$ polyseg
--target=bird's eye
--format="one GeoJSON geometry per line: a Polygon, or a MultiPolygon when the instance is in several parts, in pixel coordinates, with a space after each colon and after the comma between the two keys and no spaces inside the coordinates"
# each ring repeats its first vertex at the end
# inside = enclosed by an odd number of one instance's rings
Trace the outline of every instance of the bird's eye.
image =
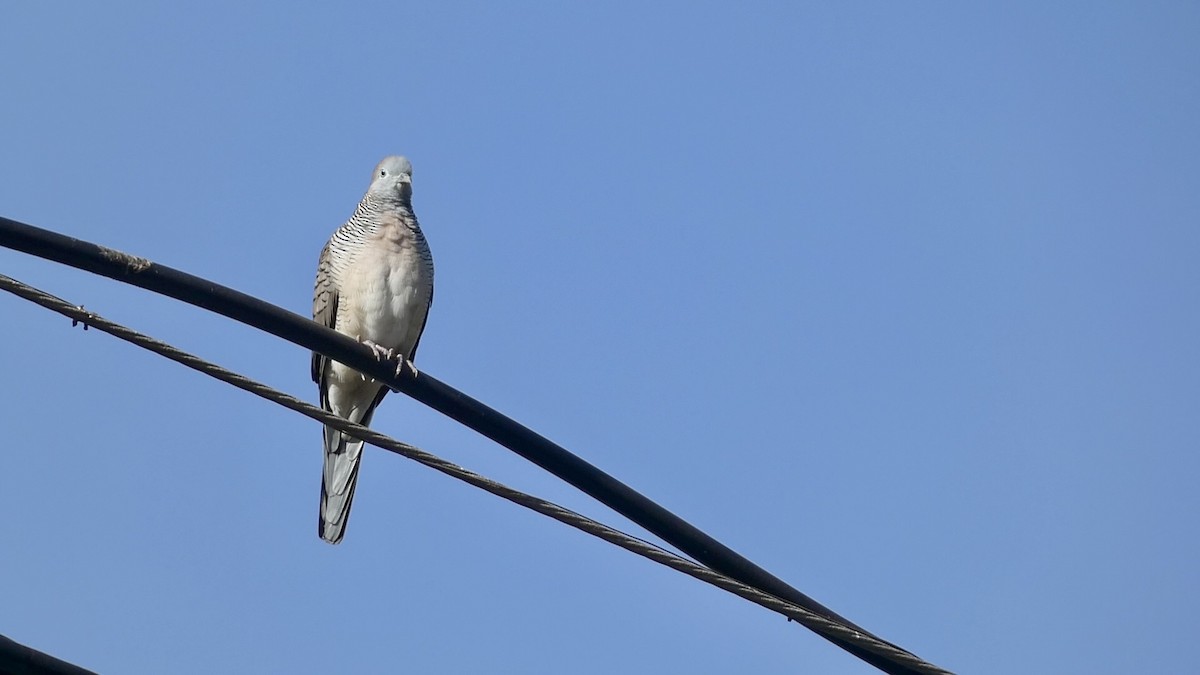
{"type": "Polygon", "coordinates": [[[382,177],[387,175],[387,174],[386,170],[381,170],[380,172],[380,176],[382,177]]]}

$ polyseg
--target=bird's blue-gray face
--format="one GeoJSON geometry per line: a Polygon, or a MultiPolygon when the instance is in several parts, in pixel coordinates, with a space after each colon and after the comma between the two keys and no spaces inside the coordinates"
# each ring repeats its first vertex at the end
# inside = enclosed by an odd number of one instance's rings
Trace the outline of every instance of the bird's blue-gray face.
{"type": "Polygon", "coordinates": [[[375,170],[369,191],[382,196],[407,198],[411,196],[411,187],[412,167],[410,161],[400,156],[389,156],[380,162],[375,170]]]}

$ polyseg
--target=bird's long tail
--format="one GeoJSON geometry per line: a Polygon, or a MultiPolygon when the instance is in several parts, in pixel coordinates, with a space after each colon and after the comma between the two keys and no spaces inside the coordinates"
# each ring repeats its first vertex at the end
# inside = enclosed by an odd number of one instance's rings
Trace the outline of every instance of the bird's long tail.
{"type": "MultiPolygon", "coordinates": [[[[344,535],[356,487],[359,469],[362,457],[363,441],[352,438],[327,425],[324,429],[324,458],[318,531],[321,538],[332,544],[340,543],[344,535]]],[[[351,420],[368,426],[382,395],[377,397],[358,420],[353,419],[354,415],[348,416],[351,420]]],[[[387,393],[385,388],[381,393],[387,393]]]]}

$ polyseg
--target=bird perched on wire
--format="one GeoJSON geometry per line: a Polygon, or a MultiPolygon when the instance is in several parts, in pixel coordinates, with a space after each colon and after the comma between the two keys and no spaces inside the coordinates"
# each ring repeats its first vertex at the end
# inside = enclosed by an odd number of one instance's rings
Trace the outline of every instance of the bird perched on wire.
{"type": "MultiPolygon", "coordinates": [[[[413,359],[432,304],[434,268],[431,253],[411,206],[412,165],[405,157],[389,156],[377,164],[369,187],[350,219],[336,230],[320,254],[314,292],[313,320],[368,345],[380,360],[398,358],[397,375],[413,359]]],[[[364,444],[327,425],[324,429],[324,457],[318,533],[323,540],[336,545],[343,538],[355,490],[364,444]]],[[[345,365],[314,353],[312,359],[312,376],[319,388],[320,404],[325,410],[367,426],[389,388],[345,365]]]]}

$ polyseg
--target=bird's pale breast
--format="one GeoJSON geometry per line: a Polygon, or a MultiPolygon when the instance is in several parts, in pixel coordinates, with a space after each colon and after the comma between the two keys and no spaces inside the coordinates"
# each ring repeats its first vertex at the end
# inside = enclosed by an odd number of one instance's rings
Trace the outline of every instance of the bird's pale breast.
{"type": "Polygon", "coordinates": [[[359,252],[345,277],[349,282],[342,295],[356,300],[338,308],[346,311],[337,324],[343,333],[409,354],[418,339],[428,308],[429,289],[432,283],[410,230],[399,220],[385,223],[369,236],[378,240],[368,242],[359,252]]]}

